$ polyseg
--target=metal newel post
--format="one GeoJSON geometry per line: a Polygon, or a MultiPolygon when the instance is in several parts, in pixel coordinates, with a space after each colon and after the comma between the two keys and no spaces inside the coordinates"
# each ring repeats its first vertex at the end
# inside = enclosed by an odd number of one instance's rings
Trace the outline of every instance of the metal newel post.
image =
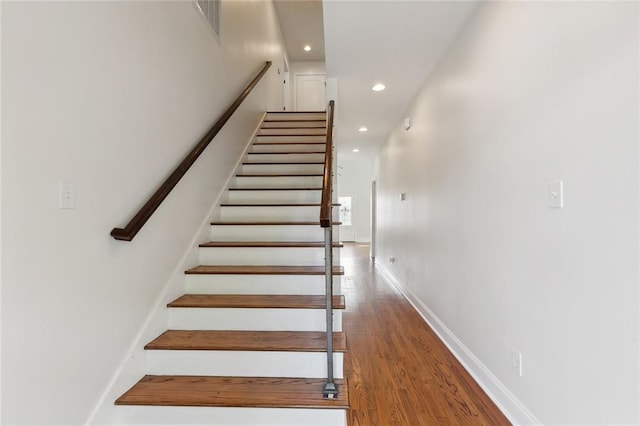
{"type": "Polygon", "coordinates": [[[338,395],[338,391],[334,381],[333,350],[333,309],[332,305],[333,295],[333,259],[332,226],[324,228],[325,236],[325,287],[326,295],[326,320],[327,340],[326,344],[327,348],[327,382],[324,387],[322,396],[326,399],[335,399],[338,395]]]}

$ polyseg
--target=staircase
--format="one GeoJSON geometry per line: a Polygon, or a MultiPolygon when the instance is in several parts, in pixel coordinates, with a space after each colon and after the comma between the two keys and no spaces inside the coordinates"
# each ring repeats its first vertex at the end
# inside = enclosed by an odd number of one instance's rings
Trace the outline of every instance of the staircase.
{"type": "MultiPolygon", "coordinates": [[[[319,219],[326,134],[326,113],[317,113],[268,113],[239,170],[211,230],[211,241],[201,244],[199,250],[200,264],[185,272],[185,294],[168,304],[170,322],[169,329],[146,345],[147,374],[116,401],[119,424],[292,425],[345,425],[348,394],[342,368],[348,340],[342,330],[341,311],[345,307],[338,277],[344,273],[340,266],[334,266],[333,325],[333,358],[338,395],[336,399],[323,399],[323,388],[327,380],[324,238],[319,219]]],[[[334,256],[337,260],[340,244],[333,243],[334,256]]]]}

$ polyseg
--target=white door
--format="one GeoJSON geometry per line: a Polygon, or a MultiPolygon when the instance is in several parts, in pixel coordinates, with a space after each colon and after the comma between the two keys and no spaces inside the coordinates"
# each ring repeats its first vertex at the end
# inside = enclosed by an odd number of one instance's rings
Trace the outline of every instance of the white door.
{"type": "Polygon", "coordinates": [[[339,220],[341,223],[339,231],[340,239],[343,241],[355,241],[355,231],[353,209],[354,201],[352,195],[342,195],[338,197],[339,209],[339,220]]]}
{"type": "Polygon", "coordinates": [[[296,75],[296,111],[323,111],[326,109],[325,100],[325,83],[326,79],[324,74],[320,74],[316,75],[296,75]]]}

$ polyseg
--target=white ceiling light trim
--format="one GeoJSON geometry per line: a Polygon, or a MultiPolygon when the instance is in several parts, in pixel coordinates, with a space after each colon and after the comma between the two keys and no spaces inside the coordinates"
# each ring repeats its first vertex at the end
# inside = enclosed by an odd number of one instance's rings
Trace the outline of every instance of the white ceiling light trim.
{"type": "Polygon", "coordinates": [[[356,148],[352,150],[352,152],[357,153],[361,150],[358,149],[356,148]]]}
{"type": "Polygon", "coordinates": [[[361,132],[367,132],[368,130],[368,128],[363,126],[359,128],[358,131],[361,132]]]}
{"type": "Polygon", "coordinates": [[[372,90],[377,92],[382,91],[386,89],[386,86],[382,83],[376,83],[372,88],[372,90]]]}
{"type": "Polygon", "coordinates": [[[311,46],[307,44],[308,45],[305,45],[303,49],[305,49],[303,50],[307,52],[311,51],[311,46]]]}

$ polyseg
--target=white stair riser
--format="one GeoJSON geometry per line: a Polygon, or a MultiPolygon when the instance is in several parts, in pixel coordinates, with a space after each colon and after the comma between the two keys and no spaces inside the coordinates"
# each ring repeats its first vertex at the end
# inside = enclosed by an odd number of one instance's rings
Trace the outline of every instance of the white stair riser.
{"type": "MultiPolygon", "coordinates": [[[[254,294],[258,295],[267,294],[325,295],[325,278],[321,275],[310,276],[288,275],[204,275],[187,274],[185,281],[185,287],[186,293],[193,294],[254,294]]],[[[334,284],[334,295],[341,294],[341,276],[334,276],[333,280],[334,284]]]]}
{"type": "Polygon", "coordinates": [[[310,136],[256,136],[254,141],[258,143],[267,142],[275,142],[279,143],[296,142],[326,142],[326,136],[323,135],[319,136],[310,136]]]}
{"type": "MultiPolygon", "coordinates": [[[[326,352],[287,352],[265,351],[211,351],[173,350],[152,350],[147,352],[148,375],[196,375],[219,376],[264,377],[292,377],[321,378],[326,377],[326,352]]],[[[343,353],[334,353],[335,378],[343,378],[343,353]]]]}
{"type": "Polygon", "coordinates": [[[326,128],[296,128],[292,129],[286,128],[262,128],[258,134],[259,136],[276,135],[323,135],[323,137],[326,133],[326,128]]]}
{"type": "Polygon", "coordinates": [[[326,120],[326,112],[320,112],[295,112],[291,113],[281,112],[275,113],[271,112],[266,114],[265,120],[290,121],[318,120],[326,120]]]}
{"type": "Polygon", "coordinates": [[[249,153],[247,156],[247,161],[254,162],[301,162],[305,163],[324,162],[325,158],[325,153],[318,154],[316,153],[300,153],[288,154],[278,153],[256,154],[249,153]]]}
{"type": "Polygon", "coordinates": [[[303,152],[314,152],[325,151],[325,144],[293,144],[254,144],[250,150],[250,152],[254,153],[261,152],[280,152],[284,151],[303,152]]]}
{"type": "MultiPolygon", "coordinates": [[[[326,331],[326,314],[324,309],[298,309],[248,308],[170,308],[170,329],[177,330],[244,330],[267,331],[326,331]]],[[[334,331],[342,331],[342,310],[334,310],[334,331]]]]}
{"type": "Polygon", "coordinates": [[[288,408],[248,408],[226,407],[184,407],[116,406],[117,415],[116,424],[137,425],[189,425],[246,426],[346,426],[346,411],[342,409],[310,409],[288,408]]]}
{"type": "MultiPolygon", "coordinates": [[[[271,248],[261,247],[201,247],[199,250],[199,263],[205,265],[320,265],[324,264],[324,248],[296,247],[275,247],[271,248]]],[[[340,253],[339,249],[334,248],[333,253],[335,265],[339,265],[339,259],[340,253]]]]}
{"type": "MultiPolygon", "coordinates": [[[[324,229],[317,225],[212,225],[210,235],[212,241],[286,241],[290,242],[299,241],[324,241],[324,229]]],[[[334,237],[337,242],[337,226],[334,226],[334,237]]]]}
{"type": "Polygon", "coordinates": [[[273,176],[271,177],[236,177],[234,187],[239,188],[304,188],[309,188],[322,187],[322,176],[273,176]]]}
{"type": "MultiPolygon", "coordinates": [[[[235,221],[239,222],[244,221],[319,221],[319,206],[284,206],[280,207],[274,206],[222,206],[220,209],[220,217],[221,221],[235,221]]],[[[337,209],[334,209],[334,220],[337,220],[337,209]]]]}
{"type": "Polygon", "coordinates": [[[282,174],[284,173],[289,174],[293,173],[314,174],[322,174],[324,169],[324,164],[243,164],[241,167],[241,173],[248,174],[260,173],[271,174],[282,174]]]}
{"type": "Polygon", "coordinates": [[[228,203],[316,203],[320,203],[322,191],[317,189],[310,190],[306,189],[294,190],[234,190],[232,189],[228,191],[226,198],[228,203]]]}
{"type": "Polygon", "coordinates": [[[326,119],[321,121],[267,121],[263,122],[262,128],[292,128],[296,127],[309,128],[326,128],[326,119]]]}

